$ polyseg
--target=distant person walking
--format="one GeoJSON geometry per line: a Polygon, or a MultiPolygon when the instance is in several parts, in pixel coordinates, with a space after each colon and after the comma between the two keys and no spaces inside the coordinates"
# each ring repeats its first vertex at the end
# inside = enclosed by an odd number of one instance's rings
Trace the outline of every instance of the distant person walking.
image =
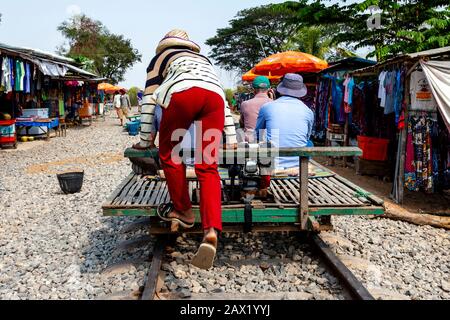
{"type": "Polygon", "coordinates": [[[130,98],[126,91],[125,90],[121,90],[120,92],[121,96],[121,109],[123,116],[123,117],[126,121],[131,111],[131,103],[130,98]]]}
{"type": "Polygon", "coordinates": [[[116,91],[114,97],[113,102],[113,106],[116,111],[119,121],[120,119],[121,125],[123,128],[123,116],[121,108],[122,108],[121,101],[121,95],[119,91],[116,91]]]}
{"type": "Polygon", "coordinates": [[[142,90],[141,90],[137,93],[138,107],[139,105],[138,110],[140,114],[142,111],[143,98],[143,94],[144,94],[142,90]]]}

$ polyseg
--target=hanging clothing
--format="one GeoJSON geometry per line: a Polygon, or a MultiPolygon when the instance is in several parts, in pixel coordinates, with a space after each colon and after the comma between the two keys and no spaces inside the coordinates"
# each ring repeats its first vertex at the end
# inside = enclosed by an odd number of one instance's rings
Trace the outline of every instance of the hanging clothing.
{"type": "Polygon", "coordinates": [[[433,111],[437,110],[437,103],[434,97],[430,86],[427,78],[424,72],[420,71],[416,71],[411,74],[410,95],[411,93],[411,109],[421,111],[433,111]]]}
{"type": "Polygon", "coordinates": [[[432,140],[436,130],[436,121],[428,116],[411,116],[409,120],[408,129],[408,140],[405,171],[405,187],[412,191],[420,191],[421,189],[428,193],[434,192],[434,179],[435,173],[432,149],[433,147],[432,140]]]}
{"type": "Polygon", "coordinates": [[[379,80],[379,84],[378,97],[380,100],[380,106],[383,108],[385,108],[386,102],[386,94],[385,81],[387,72],[383,71],[380,73],[379,80]]]}
{"type": "Polygon", "coordinates": [[[31,68],[29,63],[26,63],[25,66],[24,87],[25,94],[26,93],[31,93],[31,68]]]}
{"type": "Polygon", "coordinates": [[[2,75],[1,80],[1,86],[5,88],[5,92],[8,93],[12,91],[13,87],[12,87],[10,79],[11,79],[11,72],[10,68],[9,59],[5,57],[6,58],[3,58],[1,66],[2,75]]]}
{"type": "Polygon", "coordinates": [[[343,84],[345,89],[344,98],[344,103],[345,113],[351,113],[352,111],[353,96],[353,92],[355,84],[353,77],[347,77],[343,84]]]}
{"type": "Polygon", "coordinates": [[[396,72],[394,71],[392,72],[387,72],[385,79],[385,88],[386,94],[385,107],[384,105],[385,110],[384,115],[388,115],[395,112],[394,107],[395,94],[396,78],[396,72]]]}
{"type": "Polygon", "coordinates": [[[330,94],[330,79],[323,78],[319,84],[318,93],[317,103],[315,113],[316,116],[315,127],[313,135],[317,140],[324,140],[326,137],[326,130],[328,127],[328,109],[330,94]]]}
{"type": "Polygon", "coordinates": [[[402,112],[403,106],[403,100],[404,94],[403,96],[404,88],[404,80],[406,72],[406,71],[407,70],[403,69],[401,70],[397,70],[396,75],[396,80],[394,94],[394,108],[396,124],[397,125],[399,124],[400,118],[402,112]]]}
{"type": "Polygon", "coordinates": [[[16,69],[15,82],[15,91],[22,91],[25,89],[24,88],[25,68],[23,62],[16,60],[15,65],[16,69]]]}
{"type": "Polygon", "coordinates": [[[342,81],[334,77],[333,76],[332,81],[332,100],[335,118],[334,116],[334,123],[344,124],[345,122],[345,115],[343,103],[344,93],[344,89],[342,81]]]}
{"type": "Polygon", "coordinates": [[[10,71],[10,81],[12,89],[13,90],[15,89],[15,85],[16,71],[16,65],[14,59],[10,58],[9,57],[10,71]]]}
{"type": "Polygon", "coordinates": [[[353,128],[355,135],[366,135],[367,129],[367,125],[365,119],[365,105],[364,86],[364,82],[359,83],[361,84],[356,85],[354,89],[353,100],[353,114],[352,112],[353,119],[353,124],[354,128],[353,128]]]}

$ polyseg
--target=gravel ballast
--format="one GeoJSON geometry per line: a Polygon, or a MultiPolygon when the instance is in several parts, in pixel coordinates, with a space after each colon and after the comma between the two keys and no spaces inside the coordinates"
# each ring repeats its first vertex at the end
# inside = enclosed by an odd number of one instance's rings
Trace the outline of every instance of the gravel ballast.
{"type": "MultiPolygon", "coordinates": [[[[137,238],[145,234],[143,230],[127,235],[119,232],[136,219],[102,217],[101,205],[131,171],[129,161],[123,158],[123,150],[139,139],[123,133],[116,120],[108,118],[106,122],[96,122],[93,126],[68,130],[67,138],[55,138],[22,151],[0,151],[0,273],[0,299],[96,299],[112,297],[118,293],[136,292],[143,285],[152,245],[129,252],[115,250],[121,241],[137,238]],[[55,173],[84,169],[85,179],[82,191],[74,195],[62,195],[55,173]],[[111,264],[134,258],[134,264],[126,264],[114,269],[107,269],[111,264]]],[[[251,235],[223,235],[215,268],[209,271],[201,271],[188,264],[198,244],[199,237],[178,237],[176,246],[169,251],[163,265],[167,276],[161,292],[187,298],[197,294],[272,294],[287,293],[305,299],[344,299],[339,283],[309,251],[307,246],[300,244],[296,235],[279,234],[251,235]]],[[[450,299],[449,269],[450,265],[450,232],[429,227],[421,227],[385,219],[371,219],[364,217],[336,217],[334,221],[335,231],[322,235],[332,248],[374,295],[386,299],[450,299]]]]}

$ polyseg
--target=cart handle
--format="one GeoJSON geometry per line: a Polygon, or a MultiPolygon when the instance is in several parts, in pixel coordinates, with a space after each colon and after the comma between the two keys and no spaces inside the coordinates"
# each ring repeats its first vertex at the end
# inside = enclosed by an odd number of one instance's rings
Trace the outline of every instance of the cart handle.
{"type": "MultiPolygon", "coordinates": [[[[270,157],[274,156],[285,157],[303,157],[307,158],[312,157],[345,157],[360,156],[363,154],[362,150],[356,147],[314,147],[312,148],[282,148],[278,149],[274,148],[261,148],[257,151],[246,148],[239,148],[235,150],[221,150],[219,157],[224,159],[237,158],[248,158],[257,156],[260,157],[270,157]]],[[[125,158],[158,157],[158,149],[146,150],[137,150],[130,148],[125,151],[125,158]]],[[[186,149],[182,151],[182,156],[191,154],[193,158],[195,154],[195,149],[186,149]]]]}

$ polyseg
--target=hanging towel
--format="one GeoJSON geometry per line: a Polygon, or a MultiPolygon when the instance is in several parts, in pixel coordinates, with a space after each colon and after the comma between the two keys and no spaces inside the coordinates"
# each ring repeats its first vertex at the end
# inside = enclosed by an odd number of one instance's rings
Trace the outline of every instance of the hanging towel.
{"type": "Polygon", "coordinates": [[[448,129],[450,130],[450,61],[421,61],[421,65],[425,73],[438,106],[438,108],[441,113],[446,124],[448,129]]]}

